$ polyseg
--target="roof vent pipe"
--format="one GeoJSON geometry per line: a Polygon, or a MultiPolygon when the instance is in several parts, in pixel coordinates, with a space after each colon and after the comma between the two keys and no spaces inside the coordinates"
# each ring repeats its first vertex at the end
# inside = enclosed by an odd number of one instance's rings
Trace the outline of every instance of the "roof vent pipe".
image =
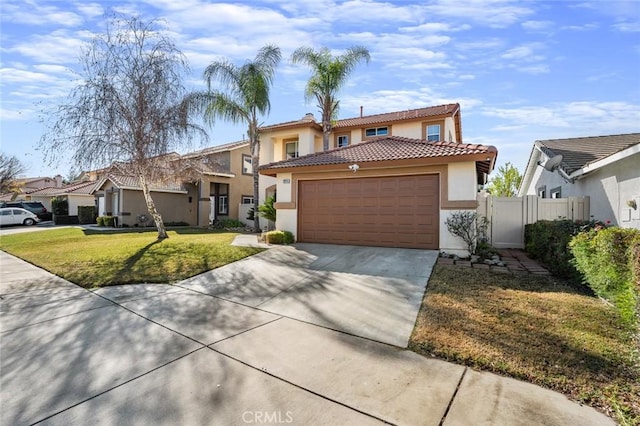
{"type": "Polygon", "coordinates": [[[363,106],[360,106],[360,118],[364,117],[363,116],[363,106]]]}

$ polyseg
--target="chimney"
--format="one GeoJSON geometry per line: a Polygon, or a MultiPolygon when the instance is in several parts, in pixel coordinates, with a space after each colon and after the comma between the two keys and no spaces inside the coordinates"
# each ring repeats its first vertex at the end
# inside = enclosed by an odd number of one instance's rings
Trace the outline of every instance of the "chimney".
{"type": "Polygon", "coordinates": [[[59,174],[55,176],[54,177],[55,183],[55,187],[57,188],[61,188],[62,186],[63,181],[63,177],[59,174]]]}
{"type": "Polygon", "coordinates": [[[364,117],[363,116],[363,106],[360,106],[360,118],[364,117]]]}

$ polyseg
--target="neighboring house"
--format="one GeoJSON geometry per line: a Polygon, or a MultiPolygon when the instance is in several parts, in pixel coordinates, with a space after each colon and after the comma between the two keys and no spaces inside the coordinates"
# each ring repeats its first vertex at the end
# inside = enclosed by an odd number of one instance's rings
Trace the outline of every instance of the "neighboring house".
{"type": "Polygon", "coordinates": [[[309,114],[301,120],[261,128],[261,195],[277,192],[277,229],[292,231],[299,242],[309,242],[434,249],[462,251],[464,245],[447,231],[445,222],[452,212],[462,210],[476,210],[478,185],[484,184],[495,163],[497,151],[494,147],[461,143],[460,109],[458,103],[420,109],[337,120],[332,133],[333,149],[322,152],[322,129],[309,114]]]}
{"type": "Polygon", "coordinates": [[[96,182],[88,181],[72,182],[61,187],[51,187],[39,189],[28,192],[25,196],[27,200],[40,202],[46,207],[48,211],[52,211],[52,205],[51,201],[54,197],[67,199],[69,211],[69,215],[74,216],[78,215],[78,206],[95,206],[95,198],[93,194],[93,190],[96,182]]]}
{"type": "Polygon", "coordinates": [[[535,141],[518,195],[537,195],[542,198],[590,197],[590,212],[594,219],[605,221],[623,227],[640,228],[640,133],[561,139],[535,141]],[[551,172],[548,162],[552,157],[558,164],[551,172]]]}
{"type": "Polygon", "coordinates": [[[63,179],[62,175],[58,175],[53,178],[47,177],[37,177],[19,178],[14,180],[13,185],[16,191],[0,195],[0,200],[3,201],[26,200],[26,194],[41,189],[54,187],[61,188],[63,179]]]}
{"type": "MultiPolygon", "coordinates": [[[[209,148],[180,156],[174,153],[166,155],[166,165],[176,171],[170,181],[150,182],[150,188],[156,208],[166,222],[182,222],[198,226],[206,226],[215,220],[227,218],[238,219],[239,205],[253,203],[253,185],[248,141],[241,141],[209,148]]],[[[104,172],[93,191],[97,200],[98,214],[118,216],[118,225],[134,226],[142,223],[147,224],[151,222],[145,200],[137,177],[129,175],[116,165],[104,172]]]]}

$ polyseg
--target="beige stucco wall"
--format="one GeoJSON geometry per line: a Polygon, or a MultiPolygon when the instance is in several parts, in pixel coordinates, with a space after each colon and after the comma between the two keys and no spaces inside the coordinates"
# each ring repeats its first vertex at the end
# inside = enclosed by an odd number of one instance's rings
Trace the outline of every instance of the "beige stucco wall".
{"type": "Polygon", "coordinates": [[[476,170],[474,162],[461,162],[457,163],[451,163],[448,165],[449,169],[449,175],[448,196],[450,200],[464,200],[475,199],[477,192],[476,170]]]}
{"type": "MultiPolygon", "coordinates": [[[[196,221],[196,213],[197,205],[195,201],[195,192],[193,191],[188,194],[161,192],[150,192],[157,210],[162,216],[164,222],[186,222],[193,226],[196,221]],[[193,198],[189,204],[189,196],[193,198]]],[[[120,199],[119,224],[132,226],[137,223],[137,217],[141,214],[149,215],[142,191],[130,190],[120,190],[120,199]]]]}
{"type": "Polygon", "coordinates": [[[78,214],[78,206],[95,206],[95,197],[92,195],[71,195],[71,194],[67,196],[68,200],[69,210],[69,215],[74,216],[78,214]]]}

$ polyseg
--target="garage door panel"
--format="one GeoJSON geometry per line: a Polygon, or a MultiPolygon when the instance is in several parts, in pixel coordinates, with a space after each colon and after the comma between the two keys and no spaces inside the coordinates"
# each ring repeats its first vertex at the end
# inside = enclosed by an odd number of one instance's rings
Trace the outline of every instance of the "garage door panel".
{"type": "Polygon", "coordinates": [[[341,179],[320,181],[299,181],[298,240],[304,242],[438,249],[439,228],[439,179],[437,175],[421,175],[393,177],[341,179]]]}

